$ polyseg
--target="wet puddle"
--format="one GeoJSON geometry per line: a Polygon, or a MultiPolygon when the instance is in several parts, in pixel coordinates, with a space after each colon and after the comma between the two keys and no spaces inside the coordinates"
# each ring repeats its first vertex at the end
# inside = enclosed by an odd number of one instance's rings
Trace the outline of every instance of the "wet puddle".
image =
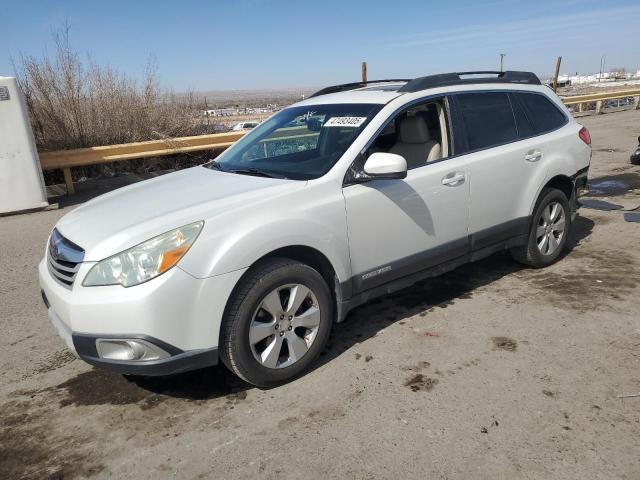
{"type": "Polygon", "coordinates": [[[625,194],[632,190],[640,188],[640,175],[633,173],[626,173],[622,174],[596,178],[589,181],[589,196],[616,196],[625,194]]]}
{"type": "Polygon", "coordinates": [[[580,199],[579,203],[584,207],[597,210],[608,211],[617,210],[623,208],[623,206],[600,200],[594,199],[580,199]]]}
{"type": "Polygon", "coordinates": [[[625,151],[617,148],[599,148],[592,151],[596,152],[600,152],[615,153],[622,153],[625,151]]]}

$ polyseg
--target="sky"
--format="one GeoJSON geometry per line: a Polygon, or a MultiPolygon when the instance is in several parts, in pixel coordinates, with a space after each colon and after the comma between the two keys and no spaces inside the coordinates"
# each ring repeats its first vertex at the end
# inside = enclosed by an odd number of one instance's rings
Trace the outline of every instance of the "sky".
{"type": "Polygon", "coordinates": [[[499,53],[505,53],[505,68],[533,71],[545,77],[553,72],[557,55],[563,56],[561,74],[592,73],[599,71],[601,56],[606,55],[606,67],[624,67],[634,72],[640,68],[640,0],[543,0],[522,2],[514,0],[460,1],[368,0],[298,0],[152,1],[0,0],[0,76],[13,75],[12,61],[23,55],[41,56],[54,50],[52,32],[67,23],[70,27],[71,44],[80,53],[103,65],[108,65],[136,79],[141,78],[150,57],[155,61],[162,86],[179,91],[192,90],[267,89],[313,87],[360,80],[361,61],[367,61],[369,79],[408,78],[442,72],[499,69],[499,53]]]}

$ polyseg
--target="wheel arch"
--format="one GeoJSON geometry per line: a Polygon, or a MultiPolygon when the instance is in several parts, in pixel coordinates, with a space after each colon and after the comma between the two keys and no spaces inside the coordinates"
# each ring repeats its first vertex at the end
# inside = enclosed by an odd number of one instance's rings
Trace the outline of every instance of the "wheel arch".
{"type": "MultiPolygon", "coordinates": [[[[334,321],[338,321],[339,317],[338,306],[343,299],[350,291],[347,284],[341,283],[334,267],[328,257],[319,250],[313,247],[306,245],[291,245],[272,250],[254,261],[238,280],[227,300],[224,310],[225,314],[238,288],[244,280],[248,276],[263,263],[271,259],[281,258],[285,258],[298,261],[307,265],[318,271],[326,283],[331,294],[334,312],[334,321]]],[[[222,329],[218,334],[222,336],[222,329]]]]}
{"type": "Polygon", "coordinates": [[[561,174],[553,177],[545,184],[543,188],[555,188],[560,190],[567,196],[567,200],[571,200],[574,184],[570,177],[561,174]]]}
{"type": "Polygon", "coordinates": [[[574,187],[574,182],[569,176],[562,174],[557,174],[552,177],[543,185],[539,189],[529,208],[529,214],[533,215],[535,207],[537,204],[543,191],[547,188],[554,188],[560,190],[566,195],[568,200],[571,202],[572,195],[574,187]]]}
{"type": "Polygon", "coordinates": [[[252,266],[271,258],[287,258],[299,261],[313,268],[320,273],[329,288],[333,293],[336,289],[336,286],[339,282],[335,269],[328,258],[320,251],[312,247],[304,245],[292,245],[279,248],[268,253],[259,258],[252,266]]]}

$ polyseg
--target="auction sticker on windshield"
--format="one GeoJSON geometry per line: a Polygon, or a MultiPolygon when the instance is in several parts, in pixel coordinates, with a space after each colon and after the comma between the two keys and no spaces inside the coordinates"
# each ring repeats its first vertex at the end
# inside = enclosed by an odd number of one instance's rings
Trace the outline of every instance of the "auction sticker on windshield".
{"type": "Polygon", "coordinates": [[[324,127],[352,127],[356,128],[361,126],[367,119],[367,117],[332,117],[324,123],[324,127]]]}

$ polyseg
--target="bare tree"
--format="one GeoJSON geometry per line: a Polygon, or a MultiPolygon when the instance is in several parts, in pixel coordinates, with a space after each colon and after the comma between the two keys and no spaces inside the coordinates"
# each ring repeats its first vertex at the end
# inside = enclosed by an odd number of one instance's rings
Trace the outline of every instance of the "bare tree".
{"type": "Polygon", "coordinates": [[[193,113],[196,108],[195,99],[192,93],[178,95],[171,91],[163,90],[159,84],[154,60],[148,62],[143,81],[139,84],[129,76],[109,66],[102,66],[93,61],[89,55],[85,61],[70,45],[69,26],[65,24],[53,34],[55,42],[55,54],[37,58],[33,56],[22,56],[14,67],[19,84],[25,95],[38,148],[42,150],[53,150],[105,145],[187,135],[194,131],[193,113]]]}

